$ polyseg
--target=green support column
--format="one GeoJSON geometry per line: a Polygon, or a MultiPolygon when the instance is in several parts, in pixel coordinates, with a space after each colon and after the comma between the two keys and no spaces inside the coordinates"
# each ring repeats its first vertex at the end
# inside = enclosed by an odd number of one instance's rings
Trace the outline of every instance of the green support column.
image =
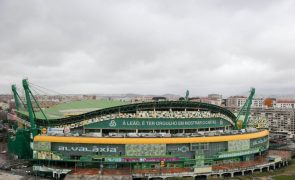
{"type": "Polygon", "coordinates": [[[19,110],[19,100],[17,95],[16,86],[17,85],[12,85],[12,89],[15,101],[16,109],[17,110],[19,110]]]}
{"type": "Polygon", "coordinates": [[[247,99],[244,105],[243,105],[236,118],[235,125],[235,129],[247,128],[248,124],[249,114],[250,114],[250,110],[252,103],[253,98],[255,93],[255,88],[251,88],[249,97],[247,99]],[[245,114],[245,116],[242,122],[240,122],[240,118],[242,114],[245,114]],[[238,124],[238,123],[242,123],[243,124],[238,124]]]}

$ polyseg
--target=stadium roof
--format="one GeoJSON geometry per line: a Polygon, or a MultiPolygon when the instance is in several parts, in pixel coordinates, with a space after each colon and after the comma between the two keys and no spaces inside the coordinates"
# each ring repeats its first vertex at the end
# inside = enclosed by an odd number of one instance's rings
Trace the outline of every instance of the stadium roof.
{"type": "MultiPolygon", "coordinates": [[[[181,110],[185,111],[186,109],[197,110],[207,110],[225,115],[233,125],[236,120],[236,116],[230,111],[222,107],[211,104],[198,102],[184,101],[170,101],[148,102],[131,104],[119,105],[117,104],[122,103],[126,102],[119,102],[115,103],[106,101],[107,104],[105,104],[96,110],[91,110],[85,113],[75,114],[73,116],[69,116],[61,115],[63,113],[59,113],[63,110],[59,110],[58,114],[51,113],[49,117],[50,121],[44,121],[44,118],[41,113],[37,114],[36,123],[39,126],[56,126],[65,125],[71,124],[82,125],[82,121],[99,117],[99,116],[117,113],[134,113],[137,111],[147,111],[161,110],[166,109],[181,110]],[[60,117],[56,117],[59,115],[60,117]]],[[[18,113],[18,116],[25,120],[28,120],[28,115],[23,113],[18,113]]],[[[48,114],[48,110],[46,113],[48,114]]]]}
{"type": "MultiPolygon", "coordinates": [[[[52,119],[61,118],[72,115],[76,115],[92,111],[111,107],[123,105],[128,104],[128,102],[117,101],[111,100],[84,100],[82,101],[75,101],[64,103],[59,104],[43,110],[48,119],[52,119]]],[[[45,119],[41,112],[36,112],[36,117],[39,119],[45,119]]],[[[18,111],[23,114],[28,115],[28,111],[18,111]]]]}

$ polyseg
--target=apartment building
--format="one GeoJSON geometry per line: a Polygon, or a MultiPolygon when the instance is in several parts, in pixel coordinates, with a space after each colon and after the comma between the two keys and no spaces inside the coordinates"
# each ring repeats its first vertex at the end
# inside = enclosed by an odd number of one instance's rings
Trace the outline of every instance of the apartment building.
{"type": "Polygon", "coordinates": [[[259,108],[252,108],[251,111],[251,115],[249,121],[252,125],[253,124],[255,123],[252,121],[256,121],[256,124],[258,124],[263,127],[264,126],[269,127],[270,130],[274,132],[287,132],[294,135],[295,133],[295,110],[293,109],[281,109],[275,108],[271,109],[259,108]],[[262,123],[267,123],[264,125],[260,123],[262,123]],[[262,121],[265,120],[267,121],[262,121]]]}
{"type": "MultiPolygon", "coordinates": [[[[246,103],[247,97],[243,96],[232,96],[228,98],[227,98],[226,102],[226,106],[229,107],[239,108],[243,106],[246,103]]],[[[263,106],[264,99],[262,98],[255,98],[252,100],[252,104],[251,107],[254,108],[262,108],[263,106]]]]}
{"type": "Polygon", "coordinates": [[[283,100],[278,99],[275,103],[275,107],[278,108],[286,108],[290,109],[290,108],[294,109],[295,107],[295,100],[291,99],[283,100]]]}

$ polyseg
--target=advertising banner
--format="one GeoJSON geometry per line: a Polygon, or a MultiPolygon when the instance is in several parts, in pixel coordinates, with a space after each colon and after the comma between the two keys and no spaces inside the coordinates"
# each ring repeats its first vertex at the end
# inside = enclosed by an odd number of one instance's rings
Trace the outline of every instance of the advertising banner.
{"type": "Polygon", "coordinates": [[[269,142],[268,137],[268,136],[265,137],[253,139],[251,139],[250,144],[251,147],[254,147],[267,146],[268,142],[269,142]]]}
{"type": "Polygon", "coordinates": [[[166,118],[131,118],[122,119],[124,118],[119,118],[117,119],[111,120],[107,120],[90,124],[85,126],[86,129],[93,129],[98,128],[98,129],[102,128],[107,129],[181,129],[185,128],[187,129],[198,128],[219,127],[223,127],[231,124],[229,122],[221,118],[166,118]]]}
{"type": "Polygon", "coordinates": [[[159,161],[172,162],[179,161],[182,159],[175,157],[170,157],[168,158],[164,157],[166,158],[162,157],[164,158],[159,157],[155,158],[127,158],[129,157],[121,158],[115,158],[107,157],[109,158],[105,158],[105,162],[161,162],[159,161]]]}
{"type": "Polygon", "coordinates": [[[61,152],[59,153],[68,154],[87,154],[91,153],[101,155],[99,154],[106,155],[123,155],[125,154],[125,150],[124,145],[103,145],[83,144],[77,144],[57,143],[52,143],[52,151],[61,152]]]}
{"type": "Polygon", "coordinates": [[[33,150],[38,151],[51,151],[51,142],[34,142],[33,146],[33,150]]]}
{"type": "Polygon", "coordinates": [[[250,149],[250,140],[237,140],[235,141],[229,141],[228,144],[228,151],[231,152],[236,151],[240,151],[250,149]]]}
{"type": "Polygon", "coordinates": [[[126,155],[129,156],[154,156],[165,155],[166,153],[166,145],[164,144],[130,144],[126,144],[126,155]]]}
{"type": "Polygon", "coordinates": [[[195,152],[190,150],[190,144],[167,144],[166,148],[167,152],[167,154],[176,155],[183,157],[189,158],[192,159],[195,153],[195,152]]]}
{"type": "Polygon", "coordinates": [[[243,151],[232,152],[224,153],[218,155],[217,158],[227,158],[241,156],[245,155],[254,154],[259,152],[259,149],[257,148],[253,148],[255,149],[250,149],[243,151]]]}

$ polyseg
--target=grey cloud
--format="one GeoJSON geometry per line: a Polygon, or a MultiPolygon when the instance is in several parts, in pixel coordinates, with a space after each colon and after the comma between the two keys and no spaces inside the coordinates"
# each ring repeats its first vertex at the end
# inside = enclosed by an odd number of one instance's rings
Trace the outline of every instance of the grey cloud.
{"type": "Polygon", "coordinates": [[[35,0],[23,2],[6,0],[0,2],[0,73],[1,77],[0,86],[0,93],[6,93],[10,91],[7,85],[27,76],[32,82],[67,93],[113,93],[130,92],[151,94],[172,93],[181,94],[187,89],[191,89],[191,95],[203,95],[214,92],[222,93],[226,95],[247,91],[251,85],[267,93],[281,93],[280,85],[285,92],[290,92],[294,88],[293,71],[295,65],[293,61],[295,44],[295,26],[292,22],[295,16],[293,1],[199,1],[87,1],[43,1],[35,0]]]}

